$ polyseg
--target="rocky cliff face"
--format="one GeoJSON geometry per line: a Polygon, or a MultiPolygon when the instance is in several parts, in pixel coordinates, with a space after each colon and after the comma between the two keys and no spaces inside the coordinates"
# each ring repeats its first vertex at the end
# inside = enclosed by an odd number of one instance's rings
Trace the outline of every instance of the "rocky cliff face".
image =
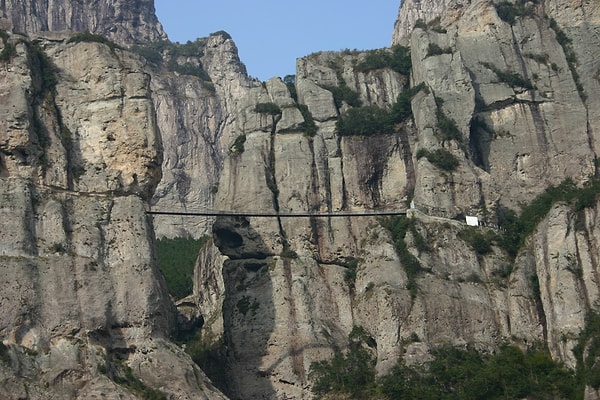
{"type": "MultiPolygon", "coordinates": [[[[239,98],[245,98],[247,92],[261,86],[261,83],[248,77],[244,66],[238,58],[237,49],[232,39],[225,33],[218,33],[198,41],[192,56],[176,57],[177,62],[183,65],[200,65],[209,80],[203,80],[193,76],[171,72],[162,68],[153,68],[152,90],[157,116],[157,123],[162,135],[164,151],[163,176],[152,201],[153,210],[177,210],[200,211],[213,209],[224,160],[236,134],[235,130],[239,98]]],[[[167,217],[155,216],[156,234],[160,237],[188,236],[197,237],[209,234],[213,220],[167,217]]]]}
{"type": "Polygon", "coordinates": [[[166,35],[155,14],[153,0],[124,1],[116,0],[69,1],[65,0],[8,0],[0,2],[0,10],[4,25],[1,29],[19,32],[63,31],[65,30],[83,32],[85,31],[106,36],[115,42],[128,44],[166,39],[166,35]]]}
{"type": "Polygon", "coordinates": [[[161,175],[162,154],[150,88],[150,78],[136,57],[117,48],[98,43],[69,43],[67,36],[49,34],[35,38],[9,34],[4,38],[1,87],[0,168],[1,215],[0,240],[0,267],[2,271],[2,292],[0,385],[4,398],[44,399],[57,396],[61,398],[135,398],[158,391],[180,398],[222,398],[183,351],[166,340],[173,325],[174,310],[156,266],[153,227],[144,213],[161,175]]]}
{"type": "MultiPolygon", "coordinates": [[[[221,264],[200,263],[197,285],[218,292],[224,291],[222,330],[230,351],[232,398],[310,398],[309,365],[348,345],[348,335],[354,326],[362,326],[374,341],[378,373],[385,374],[401,357],[409,364],[426,358],[428,350],[441,343],[471,344],[480,349],[491,349],[507,339],[523,345],[544,341],[555,358],[573,367],[576,361],[572,351],[591,306],[597,302],[597,203],[576,212],[566,204],[557,202],[512,258],[496,241],[488,252],[477,251],[466,236],[465,216],[476,216],[494,232],[511,209],[518,213],[545,191],[569,178],[580,187],[597,175],[598,78],[599,62],[590,55],[598,52],[599,11],[591,1],[559,6],[551,0],[504,5],[516,13],[511,18],[490,1],[436,2],[434,7],[407,1],[402,5],[393,41],[410,49],[410,75],[383,66],[367,67],[371,53],[319,53],[298,60],[294,97],[277,78],[249,92],[238,108],[236,131],[245,141],[226,158],[216,198],[216,208],[277,213],[405,209],[411,201],[415,208],[409,211],[411,227],[404,238],[410,256],[397,254],[389,232],[376,217],[219,218],[213,228],[216,246],[229,258],[223,265],[223,287],[214,284],[212,270],[221,270],[221,264]],[[342,95],[354,91],[363,106],[391,107],[401,93],[416,87],[410,98],[412,115],[384,132],[369,136],[345,135],[336,129],[337,118],[359,105],[355,98],[342,95]],[[255,111],[258,103],[275,103],[281,112],[273,116],[255,111]],[[452,167],[440,163],[442,156],[457,161],[452,167]],[[407,259],[417,260],[418,270],[411,268],[407,259]]],[[[213,330],[218,331],[221,321],[214,318],[213,330]]]]}
{"type": "MultiPolygon", "coordinates": [[[[401,47],[373,52],[318,53],[299,59],[293,87],[276,78],[262,84],[247,77],[231,38],[221,32],[178,51],[160,48],[158,61],[138,56],[106,43],[69,43],[66,34],[8,35],[3,42],[0,117],[0,265],[2,269],[0,383],[13,398],[136,398],[162,392],[177,398],[224,398],[182,351],[167,340],[177,315],[155,266],[153,227],[159,236],[198,236],[212,228],[214,245],[203,249],[196,268],[194,294],[185,304],[204,317],[203,338],[222,337],[226,386],[232,398],[312,398],[310,365],[348,346],[352,328],[363,327],[379,374],[386,374],[399,359],[418,365],[439,344],[471,345],[488,351],[507,339],[524,347],[543,341],[555,359],[575,367],[573,349],[590,311],[598,300],[598,202],[590,201],[577,208],[563,201],[555,203],[513,254],[501,246],[499,224],[522,211],[539,195],[568,178],[579,187],[597,177],[598,61],[600,18],[594,1],[503,3],[504,10],[488,0],[421,2],[406,0],[401,7],[392,42],[401,47]],[[144,213],[151,203],[154,209],[216,209],[273,213],[275,217],[221,218],[211,221],[147,219],[144,213]],[[406,209],[412,202],[401,238],[391,233],[389,222],[373,217],[318,216],[291,218],[276,214],[300,212],[326,213],[406,209]],[[475,232],[490,238],[487,248],[476,247],[463,219],[475,215],[488,226],[475,232]],[[371,134],[357,131],[367,117],[374,127],[385,108],[404,115],[371,134]],[[339,116],[353,122],[340,131],[339,116]]],[[[3,2],[2,7],[15,31],[87,29],[126,44],[165,37],[146,3],[77,5],[3,2]],[[80,5],[91,19],[74,17],[80,5]]],[[[588,398],[599,397],[590,387],[588,398]]]]}

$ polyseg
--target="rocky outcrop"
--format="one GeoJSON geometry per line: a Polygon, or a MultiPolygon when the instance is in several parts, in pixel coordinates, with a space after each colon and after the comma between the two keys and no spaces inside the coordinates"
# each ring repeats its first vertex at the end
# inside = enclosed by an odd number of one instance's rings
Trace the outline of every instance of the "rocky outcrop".
{"type": "MultiPolygon", "coordinates": [[[[181,64],[192,63],[200,65],[211,80],[206,81],[193,76],[171,72],[164,68],[152,68],[152,91],[157,117],[157,123],[160,130],[164,149],[163,178],[159,184],[152,201],[154,210],[177,210],[200,211],[213,209],[224,160],[237,134],[236,123],[240,99],[245,97],[246,93],[261,87],[260,82],[249,78],[237,54],[237,49],[231,38],[225,33],[217,33],[199,41],[200,46],[195,50],[196,56],[183,57],[178,60],[181,64]]],[[[209,234],[213,219],[197,219],[156,216],[155,221],[157,237],[191,236],[196,237],[209,234]]]]}
{"type": "Polygon", "coordinates": [[[44,399],[49,397],[74,398],[134,398],[154,391],[181,398],[223,398],[184,352],[167,340],[173,325],[175,312],[156,265],[153,228],[145,213],[154,190],[160,179],[162,155],[150,89],[150,79],[137,58],[117,48],[98,43],[68,43],[68,37],[51,34],[32,39],[10,34],[4,43],[8,55],[2,62],[0,149],[0,214],[0,267],[3,271],[0,328],[1,345],[0,380],[3,395],[8,398],[44,399]]]}
{"type": "Polygon", "coordinates": [[[414,2],[403,2],[393,44],[408,46],[412,67],[409,76],[389,67],[365,67],[373,53],[317,53],[298,60],[294,99],[285,93],[281,81],[271,80],[239,101],[236,130],[246,140],[226,157],[215,203],[217,208],[270,213],[274,216],[215,222],[215,244],[228,259],[222,264],[197,266],[203,277],[224,265],[223,336],[230,349],[232,398],[310,398],[310,364],[348,345],[348,335],[354,326],[362,326],[373,341],[378,374],[385,374],[402,357],[408,364],[422,362],[431,348],[444,342],[490,350],[508,339],[524,347],[544,341],[555,358],[574,368],[576,361],[572,352],[591,306],[597,302],[597,204],[576,212],[563,202],[555,205],[513,258],[497,245],[480,252],[470,243],[464,216],[476,216],[490,227],[478,231],[492,235],[508,209],[518,213],[536,197],[568,178],[580,186],[595,176],[598,81],[592,78],[600,66],[584,49],[597,49],[593,33],[599,29],[595,7],[585,2],[561,8],[549,1],[527,4],[527,11],[508,21],[490,1],[437,2],[430,7],[414,2]],[[335,129],[338,116],[361,106],[389,107],[410,88],[416,88],[411,98],[411,116],[387,131],[369,136],[345,135],[335,129]],[[288,218],[277,213],[407,209],[409,201],[416,207],[408,212],[410,228],[403,239],[410,255],[397,255],[392,236],[379,219],[370,217],[318,217],[288,218]],[[282,110],[278,119],[256,113],[255,104],[273,102],[282,110]],[[444,166],[434,155],[443,155],[456,161],[454,166],[444,166]],[[298,108],[303,118],[289,116],[298,108]]]}
{"type": "MultiPolygon", "coordinates": [[[[517,214],[546,189],[569,178],[579,188],[597,175],[596,146],[598,119],[598,8],[590,1],[563,3],[550,0],[520,4],[516,14],[503,14],[490,0],[425,2],[406,1],[402,5],[392,44],[406,46],[372,52],[322,52],[299,59],[293,88],[276,77],[264,83],[248,78],[231,37],[221,31],[178,51],[161,46],[157,58],[137,56],[109,43],[69,43],[65,34],[46,34],[35,39],[12,33],[3,43],[0,95],[0,266],[3,270],[0,322],[0,383],[15,398],[88,398],[93,397],[134,398],[158,392],[177,398],[224,398],[185,353],[167,340],[178,316],[156,268],[152,229],[159,236],[199,236],[211,229],[214,244],[203,249],[196,268],[194,295],[178,304],[187,314],[190,329],[203,320],[202,338],[222,346],[225,386],[232,398],[312,398],[310,365],[346,348],[355,326],[364,330],[380,376],[387,373],[401,358],[408,364],[421,364],[435,346],[447,343],[491,351],[506,340],[525,347],[542,341],[556,359],[573,368],[577,361],[572,352],[589,313],[598,301],[598,202],[576,208],[564,201],[553,205],[513,255],[501,249],[498,225],[514,210],[517,214]],[[336,128],[338,118],[366,109],[379,116],[399,101],[407,115],[373,134],[353,134],[336,128]],[[220,217],[215,221],[147,219],[144,213],[151,203],[153,209],[193,211],[206,208],[273,214],[265,217],[220,217]],[[389,221],[370,216],[342,217],[335,213],[408,209],[401,237],[390,232],[389,221]],[[464,216],[476,216],[488,226],[472,230],[464,223],[464,216]],[[488,237],[488,248],[474,246],[472,232],[488,237]],[[297,211],[320,215],[290,218],[297,211]]],[[[124,17],[142,2],[113,8],[95,4],[93,15],[124,15],[116,29],[94,21],[63,26],[102,33],[123,44],[164,37],[150,14],[124,17]],[[136,17],[151,24],[135,32],[136,17]]],[[[33,13],[14,12],[27,4],[4,4],[15,31],[58,29],[62,7],[36,5],[33,13]]]]}
{"type": "Polygon", "coordinates": [[[118,43],[129,44],[167,39],[167,37],[155,14],[153,0],[117,1],[95,0],[91,1],[43,0],[8,0],[0,3],[0,11],[2,19],[2,29],[17,32],[26,33],[46,31],[69,31],[88,32],[103,35],[118,43]]]}

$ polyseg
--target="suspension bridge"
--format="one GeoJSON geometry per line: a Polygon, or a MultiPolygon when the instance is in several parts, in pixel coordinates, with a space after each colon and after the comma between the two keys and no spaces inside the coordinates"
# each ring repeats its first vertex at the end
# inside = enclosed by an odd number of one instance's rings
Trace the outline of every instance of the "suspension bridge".
{"type": "Polygon", "coordinates": [[[309,217],[324,218],[347,217],[364,217],[393,216],[406,215],[407,210],[391,210],[351,211],[325,212],[309,212],[305,211],[297,212],[248,212],[228,211],[216,210],[194,211],[168,211],[150,210],[146,212],[148,215],[165,216],[209,217],[254,217],[277,218],[305,218],[309,217]]]}

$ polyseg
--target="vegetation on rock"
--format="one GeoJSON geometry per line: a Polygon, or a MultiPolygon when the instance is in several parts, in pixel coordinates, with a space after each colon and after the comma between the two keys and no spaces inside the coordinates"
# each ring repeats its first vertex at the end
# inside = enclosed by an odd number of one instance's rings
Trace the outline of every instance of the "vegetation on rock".
{"type": "Polygon", "coordinates": [[[535,15],[535,10],[532,4],[536,4],[538,0],[529,1],[525,0],[518,0],[514,3],[506,1],[503,1],[495,5],[498,16],[504,21],[509,23],[511,25],[515,23],[517,17],[531,17],[535,15]]]}
{"type": "Polygon", "coordinates": [[[596,179],[591,179],[584,184],[582,188],[578,188],[571,179],[567,179],[557,186],[551,186],[538,196],[528,205],[523,210],[519,216],[512,210],[504,210],[499,217],[499,223],[502,233],[499,238],[499,244],[512,258],[516,257],[519,250],[523,245],[527,237],[532,234],[540,222],[547,214],[555,203],[563,201],[570,204],[573,210],[577,212],[594,205],[600,190],[600,180],[596,179]]]}
{"type": "Polygon", "coordinates": [[[438,45],[434,43],[429,43],[428,48],[426,55],[427,57],[432,56],[434,56],[444,54],[452,54],[453,52],[451,48],[450,47],[442,48],[438,45]]]}
{"type": "Polygon", "coordinates": [[[584,88],[579,75],[577,71],[577,58],[574,50],[572,46],[572,41],[566,34],[558,25],[556,21],[552,17],[549,21],[549,25],[551,29],[555,32],[556,38],[559,43],[563,49],[570,70],[578,92],[581,99],[584,101],[587,99],[587,95],[585,93],[584,88]]]}
{"type": "Polygon", "coordinates": [[[350,136],[354,135],[369,136],[379,134],[391,133],[395,130],[395,126],[403,122],[412,115],[411,100],[419,91],[426,89],[424,82],[412,88],[407,89],[400,93],[396,101],[388,110],[374,105],[358,108],[351,108],[344,114],[339,116],[336,126],[338,134],[342,136],[350,136]]]}
{"type": "Polygon", "coordinates": [[[245,148],[244,149],[244,144],[246,141],[246,135],[241,135],[237,137],[236,138],[233,144],[230,148],[230,153],[235,155],[236,154],[240,154],[244,152],[245,148]]]}
{"type": "Polygon", "coordinates": [[[317,396],[336,393],[357,399],[428,399],[469,400],[508,399],[581,398],[583,392],[578,385],[575,374],[560,364],[553,361],[548,351],[540,347],[534,347],[524,352],[514,345],[503,345],[494,353],[486,353],[480,352],[471,347],[456,348],[446,344],[431,350],[432,360],[422,365],[408,366],[401,361],[395,366],[389,374],[378,379],[375,378],[375,360],[363,337],[352,341],[346,352],[336,351],[332,359],[313,363],[310,370],[310,377],[314,380],[313,391],[317,396]]]}
{"type": "Polygon", "coordinates": [[[406,234],[410,231],[415,239],[421,235],[417,232],[414,219],[410,219],[402,216],[398,216],[380,220],[380,224],[389,231],[393,243],[398,256],[407,276],[407,283],[406,287],[409,291],[412,298],[416,297],[418,290],[418,285],[416,281],[417,277],[423,270],[422,266],[418,260],[409,250],[405,240],[406,234]]]}
{"type": "Polygon", "coordinates": [[[354,69],[360,72],[365,72],[378,69],[389,68],[403,75],[408,76],[410,73],[412,66],[410,54],[410,48],[398,45],[393,47],[390,49],[378,49],[367,52],[364,61],[358,62],[354,69]]]}
{"type": "Polygon", "coordinates": [[[122,47],[109,39],[103,35],[95,34],[88,32],[82,32],[74,35],[66,41],[67,43],[71,43],[92,42],[99,43],[103,44],[107,46],[114,52],[115,49],[122,49],[122,47]]]}
{"type": "Polygon", "coordinates": [[[497,77],[500,81],[506,83],[513,88],[517,87],[521,87],[530,90],[535,88],[530,80],[523,77],[517,73],[509,70],[501,70],[496,67],[492,64],[483,61],[482,65],[487,68],[493,71],[497,77]]]}
{"type": "Polygon", "coordinates": [[[282,113],[281,109],[277,104],[270,102],[266,103],[258,103],[255,107],[255,112],[260,113],[266,114],[274,116],[276,115],[280,115],[282,113]]]}
{"type": "Polygon", "coordinates": [[[425,157],[429,162],[438,168],[445,171],[454,171],[458,167],[460,163],[458,159],[451,153],[445,149],[437,149],[432,151],[425,149],[419,149],[416,155],[417,159],[425,157]]]}

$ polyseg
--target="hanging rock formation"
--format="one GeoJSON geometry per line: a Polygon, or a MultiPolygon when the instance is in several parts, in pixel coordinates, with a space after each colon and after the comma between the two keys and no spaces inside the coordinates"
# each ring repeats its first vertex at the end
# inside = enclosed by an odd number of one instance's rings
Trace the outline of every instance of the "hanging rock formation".
{"type": "MultiPolygon", "coordinates": [[[[298,59],[295,82],[274,78],[262,83],[248,77],[233,41],[224,31],[182,46],[168,43],[149,2],[1,2],[4,28],[14,31],[2,38],[0,93],[0,266],[3,270],[0,328],[0,387],[13,398],[138,398],[161,394],[176,398],[224,398],[181,348],[168,341],[178,315],[155,264],[154,236],[201,236],[211,230],[214,244],[203,248],[196,267],[194,293],[184,304],[203,318],[202,337],[221,347],[226,375],[221,383],[232,399],[312,399],[310,365],[350,346],[349,334],[357,329],[367,336],[378,374],[383,376],[399,361],[419,365],[438,344],[469,345],[486,352],[509,340],[523,347],[544,342],[555,359],[572,368],[578,362],[572,350],[598,298],[599,205],[593,196],[583,203],[554,202],[517,247],[502,246],[505,223],[553,186],[563,184],[573,192],[598,178],[596,146],[599,122],[600,13],[593,1],[562,2],[551,0],[495,4],[489,0],[403,1],[390,48],[371,52],[321,52],[298,59]],[[145,217],[147,208],[197,211],[205,208],[272,213],[275,217],[225,217],[204,221],[145,217]],[[391,234],[388,221],[373,217],[316,216],[291,219],[277,214],[300,212],[326,213],[408,209],[401,237],[391,234]],[[489,239],[483,248],[473,241],[464,216],[477,216],[487,227],[474,231],[489,239]],[[134,51],[94,38],[71,40],[72,33],[44,32],[68,29],[102,34],[134,51]]],[[[588,386],[586,398],[598,398],[598,393],[588,386]]]]}
{"type": "MultiPolygon", "coordinates": [[[[283,82],[273,78],[241,100],[236,129],[243,143],[226,158],[216,198],[216,208],[270,213],[402,210],[411,202],[416,208],[408,211],[411,227],[404,238],[410,256],[396,254],[391,236],[378,219],[333,217],[217,219],[213,230],[216,245],[227,258],[222,267],[224,287],[211,284],[205,290],[225,290],[221,316],[209,328],[224,335],[230,355],[232,398],[310,398],[310,363],[329,358],[334,351],[348,345],[348,334],[360,325],[373,340],[378,374],[385,374],[402,357],[408,364],[422,362],[430,349],[439,344],[471,345],[487,351],[508,340],[524,345],[545,342],[554,358],[574,368],[573,349],[591,306],[598,302],[597,203],[576,211],[561,202],[554,205],[512,258],[495,240],[489,250],[479,252],[466,237],[465,216],[476,216],[495,233],[510,209],[518,213],[550,187],[569,179],[579,188],[597,175],[596,152],[600,63],[590,56],[600,51],[598,10],[591,1],[560,7],[550,0],[528,3],[513,20],[501,13],[491,1],[425,3],[405,1],[401,7],[393,42],[410,50],[410,73],[372,63],[373,52],[316,53],[298,60],[294,90],[287,93],[283,82]],[[363,106],[389,107],[412,88],[411,115],[386,131],[371,135],[354,135],[336,130],[336,120],[363,106]],[[275,103],[280,110],[276,117],[259,112],[259,103],[275,103]],[[455,160],[457,165],[441,164],[442,157],[455,160]],[[416,260],[419,269],[407,265],[407,258],[416,260]]],[[[221,270],[220,262],[198,264],[198,292],[213,270],[221,270]]],[[[221,314],[220,301],[214,310],[204,309],[206,315],[221,314]]]]}

